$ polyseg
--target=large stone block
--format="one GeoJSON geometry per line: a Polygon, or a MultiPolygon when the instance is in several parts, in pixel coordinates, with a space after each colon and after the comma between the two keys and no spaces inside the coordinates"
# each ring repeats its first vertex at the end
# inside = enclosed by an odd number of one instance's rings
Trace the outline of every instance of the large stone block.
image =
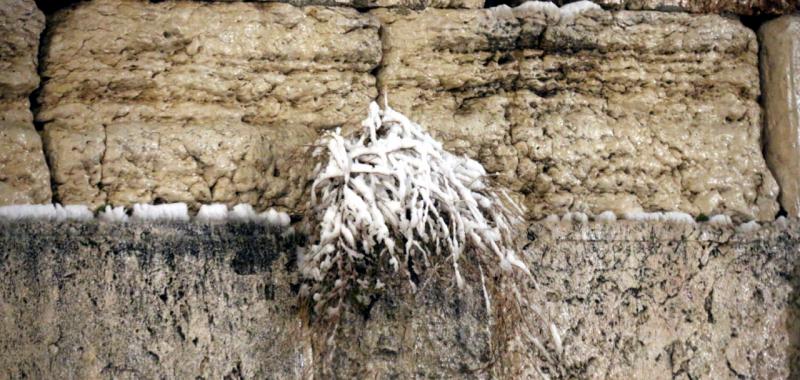
{"type": "Polygon", "coordinates": [[[290,379],[321,378],[365,378],[532,379],[540,371],[558,379],[610,378],[795,379],[800,373],[800,225],[769,226],[755,233],[735,233],[731,227],[658,223],[564,224],[537,223],[530,226],[524,257],[540,287],[519,284],[520,294],[561,332],[563,352],[557,355],[550,334],[535,330],[550,327],[527,309],[520,316],[504,298],[514,293],[498,286],[498,277],[487,275],[483,289],[480,271],[467,256],[462,269],[468,287],[454,287],[451,267],[445,263],[418,277],[416,292],[403,277],[383,278],[387,291],[360,313],[344,313],[336,325],[309,321],[308,310],[298,301],[294,254],[297,243],[282,232],[257,224],[194,224],[0,222],[0,377],[4,378],[255,378],[290,379]],[[532,337],[548,348],[550,360],[536,347],[532,337]]]}
{"type": "Polygon", "coordinates": [[[539,218],[551,213],[652,210],[680,210],[696,215],[726,213],[738,219],[771,220],[778,210],[776,200],[778,188],[763,160],[760,145],[760,119],[756,35],[737,21],[717,16],[650,12],[609,12],[591,8],[577,15],[546,3],[528,4],[512,9],[505,7],[474,11],[428,10],[417,12],[382,10],[373,11],[383,22],[384,58],[378,76],[379,88],[387,93],[390,104],[423,124],[451,149],[478,159],[505,184],[524,197],[532,217],[539,218]]]}
{"type": "Polygon", "coordinates": [[[784,209],[794,218],[800,217],[800,16],[785,16],[765,23],[759,30],[761,45],[761,72],[766,124],[765,131],[765,153],[767,161],[781,187],[780,200],[784,209]]]}
{"type": "Polygon", "coordinates": [[[38,87],[37,60],[40,34],[44,28],[44,15],[39,10],[33,0],[9,0],[0,3],[0,205],[13,204],[47,203],[51,201],[50,178],[45,160],[40,137],[34,127],[28,97],[38,87]]]}
{"type": "Polygon", "coordinates": [[[36,118],[45,124],[46,151],[51,160],[58,200],[94,204],[163,201],[183,201],[193,204],[214,200],[252,203],[259,208],[275,205],[294,207],[304,186],[287,187],[286,183],[304,183],[309,160],[297,159],[321,130],[358,124],[377,91],[371,72],[382,56],[376,19],[348,8],[296,7],[287,4],[172,2],[156,3],[107,0],[78,4],[55,15],[47,36],[42,69],[46,78],[40,98],[42,107],[36,118]]]}

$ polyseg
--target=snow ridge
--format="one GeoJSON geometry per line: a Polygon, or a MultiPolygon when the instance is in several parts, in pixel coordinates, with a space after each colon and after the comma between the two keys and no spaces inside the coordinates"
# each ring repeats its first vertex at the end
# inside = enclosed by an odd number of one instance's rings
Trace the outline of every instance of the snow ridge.
{"type": "MultiPolygon", "coordinates": [[[[141,204],[132,205],[132,215],[122,206],[115,207],[108,205],[97,212],[96,219],[101,222],[108,223],[123,223],[131,221],[179,221],[186,222],[191,219],[188,210],[188,206],[184,203],[174,203],[157,205],[141,204]]],[[[14,205],[0,206],[0,220],[19,220],[28,219],[58,221],[72,220],[85,221],[94,220],[95,216],[89,208],[85,205],[38,204],[40,205],[14,205]]],[[[287,227],[291,224],[291,217],[286,213],[270,209],[258,215],[251,205],[243,204],[236,205],[230,213],[225,204],[211,204],[201,206],[194,219],[200,222],[266,222],[274,226],[287,227]]]]}

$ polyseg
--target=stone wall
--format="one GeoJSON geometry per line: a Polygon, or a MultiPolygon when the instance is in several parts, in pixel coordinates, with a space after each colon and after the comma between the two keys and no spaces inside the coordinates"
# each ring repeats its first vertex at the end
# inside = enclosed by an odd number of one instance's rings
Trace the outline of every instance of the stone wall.
{"type": "Polygon", "coordinates": [[[772,220],[778,212],[778,186],[764,163],[761,146],[762,110],[759,104],[758,43],[754,33],[735,18],[662,12],[603,11],[596,7],[558,8],[548,3],[486,9],[432,9],[383,8],[364,13],[347,7],[295,6],[277,3],[205,2],[136,2],[116,0],[97,0],[73,5],[54,13],[43,41],[41,72],[44,78],[36,118],[42,125],[56,202],[127,205],[138,202],[239,203],[301,211],[310,163],[307,149],[324,130],[357,128],[368,101],[385,97],[389,104],[420,122],[455,151],[478,159],[525,203],[533,220],[574,210],[587,213],[674,210],[696,215],[727,214],[738,220],[772,220]]]}
{"type": "Polygon", "coordinates": [[[593,224],[536,223],[529,226],[525,257],[540,287],[523,289],[524,296],[558,326],[564,349],[556,363],[544,360],[527,338],[533,334],[552,349],[549,339],[534,332],[508,334],[541,323],[528,313],[522,320],[506,320],[510,314],[490,277],[487,281],[491,302],[487,310],[479,273],[466,262],[463,271],[470,288],[459,292],[453,285],[449,264],[422,276],[414,294],[404,281],[388,281],[388,292],[360,314],[344,316],[330,345],[330,326],[307,323],[307,310],[296,302],[297,280],[293,276],[295,238],[258,224],[204,224],[0,223],[0,378],[310,378],[533,378],[537,369],[553,378],[693,378],[716,379],[755,378],[795,378],[800,375],[800,225],[772,225],[754,233],[738,233],[727,227],[635,223],[593,224]]]}

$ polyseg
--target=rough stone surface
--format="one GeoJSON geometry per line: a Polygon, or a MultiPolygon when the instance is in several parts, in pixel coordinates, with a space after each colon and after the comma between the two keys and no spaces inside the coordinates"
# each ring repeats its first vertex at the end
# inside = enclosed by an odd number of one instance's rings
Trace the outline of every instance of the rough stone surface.
{"type": "MultiPolygon", "coordinates": [[[[434,8],[483,8],[484,4],[484,0],[255,0],[265,2],[276,1],[291,4],[297,6],[319,5],[324,6],[342,6],[360,8],[390,8],[399,7],[415,9],[434,8]]],[[[225,1],[241,1],[239,0],[222,0],[225,1]]]]}
{"type": "Polygon", "coordinates": [[[488,277],[491,308],[489,314],[474,268],[464,267],[470,289],[460,292],[452,285],[452,275],[443,264],[437,274],[422,276],[416,293],[390,282],[388,293],[359,315],[348,314],[340,321],[332,347],[327,343],[331,329],[321,324],[308,325],[304,308],[297,304],[293,254],[297,239],[256,224],[90,224],[25,222],[0,226],[0,378],[224,378],[310,378],[532,378],[535,367],[555,378],[796,378],[800,373],[800,225],[771,226],[750,234],[736,234],[728,227],[625,223],[572,225],[539,223],[529,226],[526,256],[541,290],[528,289],[524,295],[560,328],[564,351],[559,364],[544,363],[531,344],[501,320],[507,311],[488,277]]]}
{"type": "Polygon", "coordinates": [[[788,214],[795,218],[800,217],[800,16],[784,16],[763,24],[759,31],[761,46],[761,72],[766,124],[765,129],[765,153],[766,159],[781,188],[780,200],[781,204],[788,214]]]}
{"type": "Polygon", "coordinates": [[[207,202],[250,203],[259,208],[270,206],[294,207],[301,200],[309,163],[304,152],[322,130],[359,123],[368,103],[377,93],[371,70],[379,63],[381,54],[377,20],[350,8],[297,7],[278,3],[138,2],[103,0],[77,4],[56,13],[46,38],[42,70],[45,78],[37,120],[45,124],[44,138],[55,184],[56,199],[64,203],[127,204],[134,202],[183,201],[194,205],[207,202]]]}
{"type": "Polygon", "coordinates": [[[672,12],[713,13],[730,13],[742,15],[781,14],[788,14],[800,8],[797,0],[591,0],[607,9],[650,10],[672,12]]]}
{"type": "Polygon", "coordinates": [[[372,12],[384,22],[382,33],[384,56],[378,76],[379,88],[388,94],[389,104],[417,120],[445,142],[446,147],[478,159],[505,184],[524,198],[532,218],[540,218],[552,213],[651,210],[680,210],[696,215],[726,213],[738,220],[772,220],[777,211],[778,187],[765,165],[760,146],[760,110],[756,36],[738,21],[713,15],[591,10],[577,15],[559,11],[553,5],[536,7],[527,5],[516,8],[500,7],[485,10],[465,11],[429,9],[419,12],[380,9],[372,12]]]}
{"type": "Polygon", "coordinates": [[[642,224],[619,222],[614,224],[596,225],[534,224],[529,230],[529,237],[535,238],[526,250],[542,292],[527,292],[532,303],[543,305],[544,313],[553,319],[561,332],[564,343],[564,360],[555,371],[571,378],[594,379],[644,378],[651,379],[797,379],[800,375],[800,232],[796,223],[788,228],[774,226],[752,233],[734,233],[729,228],[697,227],[681,224],[642,224]]]}
{"type": "Polygon", "coordinates": [[[44,16],[38,9],[33,0],[8,0],[0,3],[0,55],[0,205],[49,202],[51,197],[48,169],[45,160],[40,137],[34,127],[28,97],[38,86],[37,61],[40,34],[44,28],[44,16]]]}

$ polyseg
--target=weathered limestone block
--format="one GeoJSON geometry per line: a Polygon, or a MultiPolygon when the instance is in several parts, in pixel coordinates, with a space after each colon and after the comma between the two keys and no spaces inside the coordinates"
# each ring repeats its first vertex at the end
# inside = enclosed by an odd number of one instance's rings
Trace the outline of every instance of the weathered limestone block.
{"type": "Polygon", "coordinates": [[[39,10],[33,0],[11,0],[0,3],[0,74],[0,205],[11,204],[49,203],[51,198],[50,179],[42,148],[41,139],[34,127],[28,97],[38,87],[37,60],[40,34],[44,28],[44,15],[39,10]]]}
{"type": "Polygon", "coordinates": [[[78,4],[55,15],[46,40],[43,68],[46,79],[40,98],[42,107],[36,118],[45,124],[45,148],[52,162],[57,198],[63,202],[100,204],[162,201],[252,203],[258,208],[276,205],[292,208],[300,201],[309,161],[301,154],[322,130],[359,123],[369,102],[378,94],[370,71],[380,62],[379,24],[371,17],[348,8],[296,7],[285,4],[172,2],[156,3],[103,0],[78,4]]]}
{"type": "Polygon", "coordinates": [[[594,9],[578,14],[561,11],[551,4],[528,4],[512,9],[505,7],[476,11],[428,10],[420,12],[374,11],[383,21],[384,60],[378,75],[379,88],[387,92],[390,105],[419,121],[454,150],[478,159],[504,183],[523,196],[532,217],[539,218],[551,213],[652,210],[681,210],[695,215],[727,213],[738,219],[771,220],[777,212],[777,185],[765,165],[760,148],[760,119],[757,45],[754,33],[738,22],[717,16],[650,12],[610,12],[594,9]]]}
{"type": "Polygon", "coordinates": [[[800,16],[784,16],[763,24],[759,31],[761,46],[761,72],[766,125],[765,130],[765,153],[767,161],[781,187],[780,202],[789,215],[795,218],[800,217],[800,16]]]}
{"type": "Polygon", "coordinates": [[[783,14],[790,13],[798,9],[799,3],[795,0],[591,0],[605,8],[612,9],[646,10],[703,13],[732,13],[742,15],[775,14],[783,14]]]}
{"type": "Polygon", "coordinates": [[[544,324],[531,313],[518,320],[496,290],[494,276],[485,276],[490,302],[487,310],[479,272],[466,262],[462,269],[469,287],[455,288],[448,264],[420,277],[415,293],[404,279],[387,280],[387,293],[361,313],[343,315],[330,346],[330,328],[323,323],[307,324],[308,313],[297,301],[298,281],[294,274],[296,241],[263,225],[245,224],[0,223],[0,377],[5,378],[259,378],[395,378],[522,379],[537,378],[536,367],[554,379],[614,378],[793,379],[800,375],[800,226],[796,222],[785,227],[773,225],[751,234],[734,233],[731,227],[628,223],[598,224],[532,224],[528,232],[529,243],[524,256],[540,288],[521,286],[522,294],[559,328],[564,350],[557,361],[545,361],[528,337],[534,336],[553,351],[552,341],[534,330],[544,324]]]}

